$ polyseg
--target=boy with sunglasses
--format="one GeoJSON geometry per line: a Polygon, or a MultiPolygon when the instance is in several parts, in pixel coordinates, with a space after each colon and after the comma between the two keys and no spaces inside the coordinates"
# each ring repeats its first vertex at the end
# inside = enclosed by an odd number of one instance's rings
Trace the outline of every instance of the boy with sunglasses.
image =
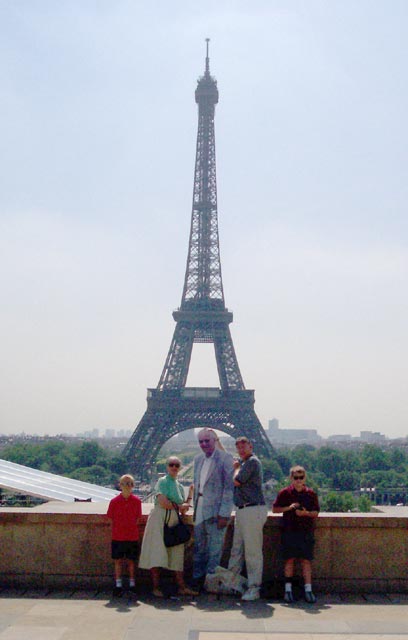
{"type": "Polygon", "coordinates": [[[138,524],[142,514],[141,500],[133,494],[133,490],[135,482],[133,476],[126,474],[120,478],[119,483],[121,493],[110,501],[107,513],[107,515],[112,521],[112,541],[111,545],[112,557],[114,561],[115,573],[115,586],[113,590],[113,596],[121,596],[123,592],[122,577],[122,561],[127,560],[129,575],[129,590],[135,593],[135,561],[137,560],[139,552],[139,540],[140,536],[138,524]]]}
{"type": "Polygon", "coordinates": [[[316,602],[316,598],[312,590],[312,566],[314,542],[314,521],[320,510],[317,494],[305,484],[306,472],[302,466],[297,465],[290,469],[290,477],[292,484],[279,492],[273,506],[273,513],[282,513],[282,536],[281,543],[284,562],[285,590],[284,600],[289,603],[294,602],[292,590],[292,581],[294,573],[294,564],[296,558],[300,560],[304,582],[305,600],[310,603],[316,602]]]}

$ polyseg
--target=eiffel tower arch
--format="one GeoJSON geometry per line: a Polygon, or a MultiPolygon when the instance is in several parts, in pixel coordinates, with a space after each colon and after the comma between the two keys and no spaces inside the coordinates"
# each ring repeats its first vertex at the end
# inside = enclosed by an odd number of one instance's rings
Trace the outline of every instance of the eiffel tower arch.
{"type": "Polygon", "coordinates": [[[254,391],[245,389],[234,348],[229,326],[233,319],[233,314],[225,306],[219,247],[214,122],[215,106],[218,102],[217,82],[210,74],[208,47],[208,38],[207,44],[204,76],[199,78],[194,97],[198,106],[198,124],[191,224],[186,271],[180,307],[172,313],[176,324],[171,344],[157,388],[148,390],[147,409],[125,448],[124,453],[130,467],[138,477],[148,478],[161,446],[174,435],[191,428],[209,426],[234,437],[245,435],[250,438],[257,453],[269,457],[273,456],[274,450],[254,410],[254,391]],[[194,343],[213,343],[220,387],[215,388],[185,387],[194,343]]]}

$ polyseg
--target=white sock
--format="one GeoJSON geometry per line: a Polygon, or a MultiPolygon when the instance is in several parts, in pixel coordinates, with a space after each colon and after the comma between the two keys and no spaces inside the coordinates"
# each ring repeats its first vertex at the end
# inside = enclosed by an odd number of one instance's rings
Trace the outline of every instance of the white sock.
{"type": "Polygon", "coordinates": [[[305,592],[310,592],[312,591],[312,587],[311,583],[306,583],[304,586],[305,592]]]}
{"type": "Polygon", "coordinates": [[[291,592],[292,590],[292,583],[290,582],[286,582],[285,585],[285,592],[291,592]]]}
{"type": "Polygon", "coordinates": [[[122,586],[122,579],[120,578],[118,579],[116,579],[116,587],[117,587],[121,588],[122,586]]]}
{"type": "Polygon", "coordinates": [[[135,585],[135,579],[130,578],[129,581],[129,585],[130,587],[134,587],[135,585]]]}

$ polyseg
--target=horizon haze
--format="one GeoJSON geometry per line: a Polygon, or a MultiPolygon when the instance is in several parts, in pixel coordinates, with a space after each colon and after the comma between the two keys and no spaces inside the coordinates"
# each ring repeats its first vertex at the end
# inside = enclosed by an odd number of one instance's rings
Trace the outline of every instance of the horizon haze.
{"type": "MultiPolygon", "coordinates": [[[[135,429],[146,409],[146,390],[157,386],[175,326],[171,313],[180,304],[188,250],[197,126],[196,83],[204,71],[206,37],[210,38],[210,69],[220,92],[215,118],[220,249],[226,306],[235,314],[231,332],[246,389],[255,389],[255,409],[264,427],[276,415],[282,428],[314,428],[322,435],[377,430],[392,438],[408,436],[408,313],[407,204],[408,128],[407,41],[408,5],[401,0],[352,3],[296,0],[212,1],[194,8],[188,1],[145,3],[135,1],[3,2],[0,7],[0,69],[3,112],[0,127],[2,141],[0,207],[1,376],[0,433],[72,434],[94,428],[135,429]]],[[[188,386],[219,386],[212,345],[194,345],[188,386]]]]}

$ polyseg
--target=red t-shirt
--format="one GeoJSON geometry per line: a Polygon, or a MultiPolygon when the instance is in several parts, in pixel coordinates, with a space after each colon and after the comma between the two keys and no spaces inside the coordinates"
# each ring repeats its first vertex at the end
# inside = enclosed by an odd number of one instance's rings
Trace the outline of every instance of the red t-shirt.
{"type": "Polygon", "coordinates": [[[142,514],[141,500],[132,493],[126,500],[121,493],[110,501],[107,513],[107,516],[112,519],[112,539],[119,541],[134,541],[139,540],[139,529],[137,523],[142,514]]]}
{"type": "MultiPolygon", "coordinates": [[[[311,488],[305,487],[303,491],[297,491],[293,484],[279,491],[273,506],[276,507],[285,507],[289,506],[293,503],[298,503],[308,511],[315,511],[319,512],[320,510],[317,494],[311,488]]],[[[293,531],[306,530],[311,530],[314,526],[314,519],[310,517],[305,517],[297,516],[295,511],[287,511],[282,514],[282,524],[284,529],[293,531]]]]}

